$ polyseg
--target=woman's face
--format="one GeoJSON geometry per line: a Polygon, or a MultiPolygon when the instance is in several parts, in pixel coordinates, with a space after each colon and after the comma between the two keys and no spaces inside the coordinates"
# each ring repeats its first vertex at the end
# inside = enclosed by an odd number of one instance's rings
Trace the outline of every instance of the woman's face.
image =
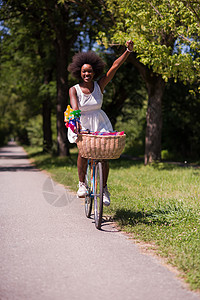
{"type": "Polygon", "coordinates": [[[89,64],[84,64],[81,68],[81,77],[85,83],[86,81],[87,83],[92,81],[95,74],[91,65],[89,64]]]}

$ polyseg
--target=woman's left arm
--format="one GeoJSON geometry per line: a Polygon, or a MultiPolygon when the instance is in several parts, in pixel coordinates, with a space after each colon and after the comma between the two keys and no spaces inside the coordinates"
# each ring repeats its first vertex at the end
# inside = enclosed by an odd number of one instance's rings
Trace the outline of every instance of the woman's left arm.
{"type": "Polygon", "coordinates": [[[127,43],[127,48],[125,52],[117,59],[116,59],[111,67],[108,71],[98,82],[99,85],[101,89],[102,92],[102,94],[107,84],[111,81],[114,76],[116,72],[119,68],[126,60],[131,52],[132,52],[133,48],[133,41],[129,40],[127,43]]]}

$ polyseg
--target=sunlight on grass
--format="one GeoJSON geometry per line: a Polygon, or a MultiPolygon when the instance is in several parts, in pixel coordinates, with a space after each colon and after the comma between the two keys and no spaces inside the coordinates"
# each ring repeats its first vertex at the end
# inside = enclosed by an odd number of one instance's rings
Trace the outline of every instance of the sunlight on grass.
{"type": "Polygon", "coordinates": [[[109,185],[111,189],[112,201],[112,205],[107,209],[107,213],[112,215],[119,224],[123,230],[133,233],[135,239],[141,239],[147,242],[154,242],[159,246],[159,250],[163,256],[168,257],[170,263],[176,265],[179,269],[185,273],[186,279],[190,284],[192,288],[196,289],[200,287],[200,252],[196,249],[200,249],[200,211],[199,207],[200,201],[200,169],[178,167],[165,164],[157,165],[157,167],[151,166],[146,167],[136,162],[134,163],[129,161],[129,166],[125,161],[125,168],[117,168],[117,160],[110,163],[111,169],[109,179],[109,185]]]}

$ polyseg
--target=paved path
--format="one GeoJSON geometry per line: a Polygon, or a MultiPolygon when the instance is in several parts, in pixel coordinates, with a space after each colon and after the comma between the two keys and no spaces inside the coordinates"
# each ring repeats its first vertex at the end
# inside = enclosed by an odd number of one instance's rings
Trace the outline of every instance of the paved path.
{"type": "Polygon", "coordinates": [[[68,300],[79,299],[96,300],[101,299],[122,300],[195,300],[200,299],[199,295],[186,290],[170,271],[161,265],[156,258],[142,254],[131,239],[114,229],[111,224],[106,223],[102,231],[96,230],[92,219],[87,219],[84,214],[83,202],[72,194],[66,191],[63,186],[54,184],[49,176],[31,166],[22,148],[10,143],[8,146],[0,149],[0,234],[1,238],[0,259],[0,300],[6,300],[68,300]]]}

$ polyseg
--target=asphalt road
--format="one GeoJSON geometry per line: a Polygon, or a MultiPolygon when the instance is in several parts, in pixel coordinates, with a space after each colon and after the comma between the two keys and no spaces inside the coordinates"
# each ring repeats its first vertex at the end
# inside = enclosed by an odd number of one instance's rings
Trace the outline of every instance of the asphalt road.
{"type": "Polygon", "coordinates": [[[142,254],[137,245],[123,233],[117,231],[110,222],[105,222],[101,231],[97,230],[92,219],[87,219],[84,214],[83,200],[77,199],[75,195],[69,192],[61,185],[55,184],[47,174],[36,169],[31,165],[22,148],[11,142],[8,146],[0,149],[0,235],[1,239],[0,258],[0,299],[18,300],[68,300],[79,299],[96,300],[101,299],[122,300],[192,300],[200,299],[199,295],[191,292],[177,279],[175,275],[161,264],[157,258],[148,255],[142,254]]]}

